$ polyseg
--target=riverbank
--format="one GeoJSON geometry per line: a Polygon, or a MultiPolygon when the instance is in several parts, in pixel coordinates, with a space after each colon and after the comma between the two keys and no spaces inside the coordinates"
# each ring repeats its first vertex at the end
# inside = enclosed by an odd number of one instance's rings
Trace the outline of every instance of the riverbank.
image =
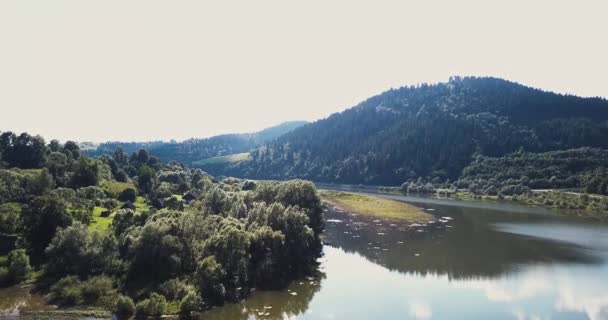
{"type": "Polygon", "coordinates": [[[385,219],[398,220],[410,222],[425,222],[433,218],[427,213],[423,212],[420,208],[401,202],[383,198],[347,192],[324,190],[320,190],[320,196],[325,202],[342,210],[358,214],[376,217],[385,219]]]}
{"type": "Polygon", "coordinates": [[[597,195],[571,191],[567,190],[534,190],[517,195],[484,195],[478,194],[462,189],[457,190],[451,189],[432,189],[422,193],[405,193],[398,187],[385,187],[379,186],[376,191],[380,193],[400,195],[421,195],[440,198],[467,201],[510,202],[523,205],[554,209],[558,209],[559,214],[599,220],[608,220],[608,196],[597,195]]]}

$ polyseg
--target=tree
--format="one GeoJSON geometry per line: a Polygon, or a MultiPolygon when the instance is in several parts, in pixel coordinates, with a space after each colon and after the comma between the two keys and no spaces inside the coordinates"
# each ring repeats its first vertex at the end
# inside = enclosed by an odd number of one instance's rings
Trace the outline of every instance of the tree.
{"type": "Polygon", "coordinates": [[[46,159],[47,149],[46,144],[43,138],[39,136],[31,136],[27,133],[23,133],[18,136],[11,132],[4,132],[0,137],[0,147],[2,150],[2,154],[3,160],[7,162],[10,167],[17,167],[26,169],[37,168],[41,168],[44,164],[46,159]]]}
{"type": "Polygon", "coordinates": [[[139,319],[143,319],[147,317],[160,318],[163,314],[167,306],[167,302],[164,296],[157,293],[153,292],[148,299],[145,299],[137,303],[136,308],[136,317],[139,319]]]}
{"type": "Polygon", "coordinates": [[[96,251],[91,247],[93,244],[93,240],[86,226],[76,221],[74,224],[64,229],[59,230],[46,249],[45,252],[48,259],[45,269],[47,274],[54,276],[73,275],[86,276],[91,270],[93,257],[91,252],[96,251]]]}
{"type": "Polygon", "coordinates": [[[59,141],[55,139],[54,139],[50,141],[48,145],[48,150],[49,148],[50,152],[57,152],[61,151],[62,147],[59,141]]]}
{"type": "Polygon", "coordinates": [[[135,305],[133,301],[130,297],[122,295],[119,295],[117,299],[116,305],[114,309],[114,311],[117,316],[120,320],[125,320],[130,318],[135,312],[135,305]]]}
{"type": "Polygon", "coordinates": [[[222,281],[224,281],[225,273],[221,264],[217,262],[214,256],[208,256],[199,262],[195,275],[196,283],[203,300],[204,301],[212,305],[223,305],[226,291],[222,281]]]}
{"type": "Polygon", "coordinates": [[[70,159],[77,160],[80,156],[80,149],[77,143],[73,141],[66,141],[66,142],[63,147],[63,151],[70,159]]]}
{"type": "Polygon", "coordinates": [[[127,155],[122,148],[123,147],[117,147],[114,152],[113,154],[113,158],[117,163],[120,166],[124,166],[128,164],[128,157],[127,155]]]}
{"type": "Polygon", "coordinates": [[[98,184],[98,179],[99,167],[96,161],[88,159],[84,156],[79,159],[77,166],[71,179],[70,184],[72,188],[78,188],[90,186],[94,186],[98,184]]]}
{"type": "Polygon", "coordinates": [[[138,185],[141,191],[146,194],[150,194],[152,191],[155,185],[156,175],[153,169],[145,165],[143,166],[142,166],[138,173],[138,185]]]}
{"type": "Polygon", "coordinates": [[[186,318],[190,318],[192,312],[200,311],[202,303],[201,297],[195,292],[191,291],[182,299],[179,306],[180,308],[179,312],[181,316],[186,318]]]}
{"type": "Polygon", "coordinates": [[[46,166],[54,181],[60,186],[66,186],[66,180],[65,175],[67,170],[68,164],[68,159],[65,154],[58,152],[51,152],[47,158],[47,162],[46,166]]]}
{"type": "Polygon", "coordinates": [[[137,195],[135,189],[131,188],[125,188],[125,189],[121,191],[117,198],[119,200],[124,202],[128,201],[135,202],[136,200],[137,195]]]}
{"type": "Polygon", "coordinates": [[[7,259],[8,265],[8,275],[10,280],[14,283],[18,283],[24,280],[28,275],[31,271],[30,262],[29,257],[24,249],[17,249],[10,252],[7,259]]]}
{"type": "Polygon", "coordinates": [[[28,247],[31,252],[31,257],[36,264],[41,261],[43,256],[44,250],[48,245],[55,234],[58,228],[64,228],[72,224],[73,218],[68,212],[65,201],[63,199],[53,196],[44,196],[35,198],[25,206],[22,212],[22,217],[21,224],[23,228],[23,235],[28,247]]]}
{"type": "Polygon", "coordinates": [[[3,204],[0,204],[0,233],[9,234],[16,234],[20,227],[21,211],[21,206],[16,203],[7,203],[3,204]]]}
{"type": "Polygon", "coordinates": [[[140,162],[141,164],[145,164],[147,163],[149,158],[149,154],[147,150],[145,149],[140,149],[137,154],[136,159],[136,161],[140,162]]]}

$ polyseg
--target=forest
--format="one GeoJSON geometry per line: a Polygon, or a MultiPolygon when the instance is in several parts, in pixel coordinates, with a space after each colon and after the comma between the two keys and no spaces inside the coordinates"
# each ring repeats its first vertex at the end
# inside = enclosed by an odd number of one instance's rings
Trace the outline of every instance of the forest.
{"type": "Polygon", "coordinates": [[[48,144],[41,136],[3,132],[0,138],[0,285],[7,286],[22,283],[33,285],[35,289],[47,295],[51,303],[64,307],[92,306],[112,311],[122,319],[156,317],[166,314],[178,314],[185,318],[213,306],[239,300],[255,289],[283,288],[290,280],[312,273],[321,253],[321,235],[324,229],[320,199],[313,184],[302,179],[275,183],[229,178],[218,180],[199,169],[191,169],[176,161],[164,162],[142,149],[129,155],[119,148],[110,154],[95,158],[88,158],[72,140],[62,143],[52,139],[48,144]]]}
{"type": "MultiPolygon", "coordinates": [[[[608,146],[608,101],[601,98],[584,98],[547,92],[497,78],[453,77],[449,82],[430,85],[425,84],[393,89],[368,99],[354,107],[289,132],[251,151],[249,159],[236,163],[211,163],[200,168],[216,176],[234,176],[261,179],[282,179],[301,178],[321,182],[397,186],[420,179],[443,183],[461,179],[467,184],[486,164],[496,170],[497,162],[519,159],[513,166],[525,165],[531,188],[585,187],[595,169],[602,171],[606,163],[598,158],[608,146]],[[568,156],[570,164],[563,163],[547,169],[541,157],[568,156]],[[565,181],[573,171],[582,171],[581,176],[565,181]],[[522,165],[521,154],[531,161],[522,165]]],[[[503,180],[497,188],[511,183],[503,180]]],[[[494,179],[509,178],[507,173],[494,179]]],[[[504,170],[514,170],[512,166],[504,170]]]]}
{"type": "Polygon", "coordinates": [[[305,121],[289,121],[253,133],[217,135],[209,138],[199,139],[192,138],[181,142],[177,142],[173,141],[169,142],[156,141],[148,142],[105,142],[93,149],[85,151],[87,155],[95,157],[103,155],[111,154],[119,147],[129,154],[137,151],[141,149],[145,149],[161,160],[167,162],[173,160],[181,162],[189,166],[197,161],[219,156],[245,152],[249,151],[303,125],[308,123],[305,121]]]}

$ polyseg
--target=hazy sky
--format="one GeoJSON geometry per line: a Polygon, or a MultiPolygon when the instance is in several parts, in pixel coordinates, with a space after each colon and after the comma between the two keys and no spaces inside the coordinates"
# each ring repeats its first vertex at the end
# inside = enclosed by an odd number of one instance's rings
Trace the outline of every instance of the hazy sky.
{"type": "Polygon", "coordinates": [[[446,81],[450,75],[492,75],[551,90],[587,96],[608,96],[608,1],[537,1],[533,0],[517,1],[436,1],[276,0],[216,1],[38,0],[0,0],[0,130],[26,131],[52,138],[98,141],[103,140],[140,140],[203,137],[220,133],[252,131],[288,120],[314,120],[352,106],[367,97],[393,87],[424,82],[446,81]]]}

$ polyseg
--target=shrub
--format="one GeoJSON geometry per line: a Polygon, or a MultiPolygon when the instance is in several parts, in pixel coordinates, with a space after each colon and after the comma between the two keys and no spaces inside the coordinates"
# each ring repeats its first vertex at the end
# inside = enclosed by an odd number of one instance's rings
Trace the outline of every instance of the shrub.
{"type": "Polygon", "coordinates": [[[122,295],[119,295],[117,299],[116,305],[114,309],[115,314],[117,315],[119,319],[129,319],[135,312],[135,305],[133,301],[130,297],[122,295]]]}
{"type": "Polygon", "coordinates": [[[8,256],[8,276],[12,282],[16,283],[24,280],[31,271],[30,262],[29,257],[24,249],[18,249],[10,252],[8,256]]]}
{"type": "Polygon", "coordinates": [[[94,277],[86,281],[81,284],[81,291],[84,304],[95,305],[100,305],[109,306],[115,300],[116,290],[114,290],[112,280],[109,278],[100,276],[98,277],[94,277]]]}
{"type": "Polygon", "coordinates": [[[58,281],[51,287],[50,294],[50,301],[57,304],[61,306],[72,306],[80,304],[82,300],[81,292],[80,287],[80,282],[76,276],[68,276],[63,278],[58,281]]]}
{"type": "Polygon", "coordinates": [[[184,281],[177,279],[171,279],[166,281],[160,285],[159,290],[162,294],[170,300],[180,300],[184,297],[190,292],[194,290],[194,287],[184,281]]]}
{"type": "Polygon", "coordinates": [[[104,277],[94,277],[82,283],[77,276],[68,276],[61,279],[52,286],[50,293],[51,302],[55,303],[61,306],[73,306],[85,304],[87,305],[110,306],[112,302],[116,300],[116,291],[113,287],[111,279],[104,277]]]}
{"type": "Polygon", "coordinates": [[[180,302],[180,314],[185,317],[190,317],[192,312],[199,311],[202,304],[202,300],[200,296],[194,291],[190,291],[180,302]]]}
{"type": "Polygon", "coordinates": [[[136,318],[143,319],[149,317],[160,318],[163,314],[167,306],[167,302],[164,296],[157,293],[151,293],[150,297],[141,301],[137,303],[136,308],[136,318]]]}

